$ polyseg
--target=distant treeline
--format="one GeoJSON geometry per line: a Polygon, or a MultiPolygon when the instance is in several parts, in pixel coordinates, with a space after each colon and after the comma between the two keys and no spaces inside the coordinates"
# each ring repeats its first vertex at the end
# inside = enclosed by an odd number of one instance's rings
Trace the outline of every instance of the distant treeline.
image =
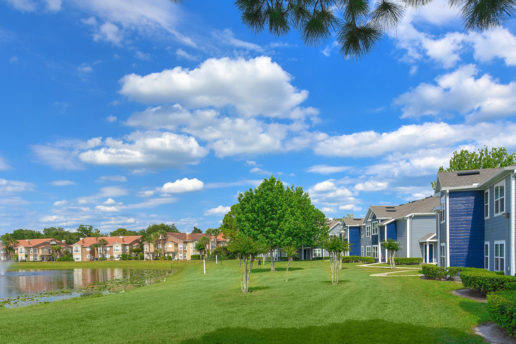
{"type": "Polygon", "coordinates": [[[11,233],[7,233],[3,235],[9,235],[17,240],[47,238],[53,238],[60,241],[64,240],[67,244],[74,244],[81,238],[87,237],[112,236],[123,236],[140,235],[144,236],[155,232],[163,230],[167,232],[178,232],[178,230],[174,224],[166,224],[163,223],[159,224],[153,224],[144,229],[138,231],[130,230],[123,228],[119,228],[107,234],[101,232],[97,229],[90,225],[81,225],[74,231],[70,231],[60,227],[51,227],[45,228],[41,231],[26,229],[16,229],[11,233]]]}

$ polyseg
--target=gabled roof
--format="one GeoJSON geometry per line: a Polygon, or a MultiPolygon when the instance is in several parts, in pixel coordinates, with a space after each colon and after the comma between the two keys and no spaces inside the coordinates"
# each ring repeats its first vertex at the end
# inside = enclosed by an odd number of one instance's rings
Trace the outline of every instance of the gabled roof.
{"type": "Polygon", "coordinates": [[[51,242],[55,241],[55,244],[68,247],[71,246],[66,243],[55,239],[53,238],[44,238],[42,239],[21,239],[16,241],[19,242],[15,245],[17,246],[30,247],[37,247],[45,245],[49,245],[51,242]]]}
{"type": "Polygon", "coordinates": [[[341,224],[341,221],[339,220],[331,220],[328,225],[329,227],[329,229],[331,229],[337,225],[341,224]]]}
{"type": "MultiPolygon", "coordinates": [[[[505,170],[505,168],[487,168],[489,169],[466,170],[462,171],[440,172],[438,174],[438,189],[461,188],[461,187],[468,188],[475,187],[482,184],[487,181],[501,172],[505,170]]],[[[511,166],[516,168],[516,165],[511,166]]]]}
{"type": "Polygon", "coordinates": [[[390,220],[397,219],[407,216],[411,214],[429,214],[433,213],[433,209],[439,205],[440,201],[439,197],[435,196],[430,196],[423,199],[413,201],[403,204],[396,206],[371,206],[370,209],[376,214],[377,218],[390,220]]]}
{"type": "Polygon", "coordinates": [[[436,237],[436,233],[429,233],[419,239],[419,242],[433,242],[437,241],[436,237]]]}
{"type": "Polygon", "coordinates": [[[116,243],[127,244],[132,244],[139,241],[141,238],[141,236],[115,236],[113,237],[87,237],[82,239],[78,241],[75,245],[80,245],[84,247],[89,247],[92,245],[97,243],[102,239],[106,240],[107,244],[104,246],[111,246],[116,243]]]}
{"type": "Polygon", "coordinates": [[[167,235],[175,238],[181,241],[197,241],[202,237],[207,236],[211,238],[213,237],[204,233],[185,233],[179,232],[181,233],[175,232],[168,232],[167,235]]]}
{"type": "Polygon", "coordinates": [[[343,221],[346,226],[359,226],[362,224],[363,220],[362,218],[344,218],[343,221]]]}
{"type": "Polygon", "coordinates": [[[398,213],[398,206],[386,205],[388,206],[372,206],[370,207],[371,211],[375,214],[377,218],[382,219],[389,219],[397,217],[398,213]]]}

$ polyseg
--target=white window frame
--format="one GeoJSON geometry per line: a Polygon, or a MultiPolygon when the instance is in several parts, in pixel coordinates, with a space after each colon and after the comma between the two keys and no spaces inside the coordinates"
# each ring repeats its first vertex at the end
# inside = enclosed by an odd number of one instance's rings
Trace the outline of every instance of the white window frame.
{"type": "Polygon", "coordinates": [[[365,247],[363,246],[361,246],[361,256],[365,256],[365,247]]]}
{"type": "Polygon", "coordinates": [[[378,245],[373,245],[372,248],[372,255],[374,258],[378,258],[378,249],[379,249],[378,245]]]}
{"type": "Polygon", "coordinates": [[[372,230],[371,224],[369,221],[366,225],[366,237],[371,237],[371,228],[372,230]]]}
{"type": "Polygon", "coordinates": [[[446,258],[447,260],[446,253],[446,243],[441,243],[440,252],[440,260],[439,260],[441,268],[442,267],[446,267],[446,258]]]}
{"type": "Polygon", "coordinates": [[[372,226],[371,235],[378,235],[378,231],[379,225],[378,221],[374,221],[373,223],[372,221],[372,226]]]}
{"type": "Polygon", "coordinates": [[[484,191],[484,218],[487,219],[490,217],[490,190],[488,189],[484,191]]]}
{"type": "Polygon", "coordinates": [[[501,271],[505,272],[506,253],[506,249],[505,240],[501,240],[499,241],[495,241],[494,244],[494,271],[501,271]],[[503,245],[503,257],[502,254],[501,256],[499,250],[497,253],[497,246],[500,247],[498,246],[503,245]]]}
{"type": "Polygon", "coordinates": [[[446,218],[446,194],[442,196],[441,196],[440,200],[441,210],[441,215],[442,213],[441,219],[441,223],[444,223],[446,218]]]}
{"type": "Polygon", "coordinates": [[[484,246],[484,269],[489,270],[490,256],[490,243],[489,241],[485,241],[484,246]],[[487,247],[487,256],[486,253],[486,245],[487,247]],[[487,261],[487,265],[486,263],[487,261]]]}
{"type": "Polygon", "coordinates": [[[372,250],[371,246],[366,246],[366,256],[370,257],[372,254],[372,250]]]}
{"type": "Polygon", "coordinates": [[[506,189],[505,180],[502,181],[494,185],[494,216],[498,216],[504,213],[505,211],[505,206],[506,202],[505,201],[506,189]],[[497,197],[497,188],[501,188],[499,187],[503,187],[503,195],[499,195],[499,197],[497,197]],[[503,207],[500,206],[500,203],[502,203],[503,207]],[[497,209],[497,204],[498,206],[498,212],[497,209]]]}

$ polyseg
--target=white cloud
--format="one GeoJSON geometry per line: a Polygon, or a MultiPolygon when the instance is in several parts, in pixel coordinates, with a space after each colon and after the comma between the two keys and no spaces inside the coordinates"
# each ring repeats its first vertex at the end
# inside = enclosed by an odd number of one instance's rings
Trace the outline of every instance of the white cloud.
{"type": "Polygon", "coordinates": [[[117,203],[114,199],[110,198],[108,198],[105,202],[104,200],[104,204],[107,205],[112,205],[117,203]]]}
{"type": "Polygon", "coordinates": [[[117,117],[113,115],[109,115],[111,116],[106,117],[106,121],[111,122],[109,123],[113,123],[117,121],[117,117]]]}
{"type": "Polygon", "coordinates": [[[82,73],[91,73],[93,71],[93,67],[90,65],[86,63],[83,63],[79,66],[78,66],[77,70],[82,73]]]}
{"type": "Polygon", "coordinates": [[[448,124],[443,122],[429,123],[405,125],[391,132],[366,131],[337,136],[328,136],[318,141],[314,148],[316,154],[327,156],[352,157],[374,157],[396,152],[401,153],[412,152],[418,149],[431,149],[443,147],[444,144],[450,147],[460,144],[468,144],[495,146],[516,147],[516,138],[513,134],[516,129],[516,123],[508,122],[465,124],[448,124]]]}
{"type": "Polygon", "coordinates": [[[489,74],[484,74],[477,78],[479,71],[474,65],[466,65],[451,73],[438,76],[435,84],[423,83],[397,98],[394,102],[402,107],[403,117],[418,117],[426,115],[441,116],[458,113],[465,116],[469,120],[477,120],[496,119],[516,115],[516,81],[505,84],[500,83],[489,74]]]}
{"type": "Polygon", "coordinates": [[[45,0],[46,5],[46,9],[50,12],[57,12],[61,10],[62,4],[62,0],[45,0]]]}
{"type": "Polygon", "coordinates": [[[166,132],[136,132],[126,136],[124,139],[108,138],[104,140],[99,148],[82,151],[78,154],[81,161],[92,164],[99,165],[130,167],[160,168],[169,167],[180,167],[189,164],[197,164],[201,158],[207,155],[208,151],[199,145],[193,137],[166,132]]]}
{"type": "Polygon", "coordinates": [[[124,176],[120,175],[112,175],[108,176],[102,176],[100,177],[95,181],[100,182],[126,182],[127,180],[128,179],[124,176]]]}
{"type": "Polygon", "coordinates": [[[368,192],[375,192],[387,189],[388,185],[388,183],[379,181],[370,180],[365,182],[357,183],[355,186],[355,190],[359,191],[368,192]]]}
{"type": "Polygon", "coordinates": [[[232,207],[228,206],[224,206],[220,205],[216,207],[209,209],[204,212],[204,215],[208,216],[215,215],[219,216],[224,215],[230,211],[232,207]]]}
{"type": "Polygon", "coordinates": [[[324,175],[337,173],[345,171],[351,169],[347,166],[340,166],[320,165],[314,165],[307,169],[307,172],[314,173],[322,174],[324,175]]]}
{"type": "Polygon", "coordinates": [[[75,185],[76,183],[72,181],[68,180],[56,180],[51,182],[51,184],[54,186],[68,186],[75,185]]]}
{"type": "Polygon", "coordinates": [[[199,59],[199,56],[193,55],[184,50],[180,48],[176,49],[176,56],[190,61],[194,61],[199,59]]]}
{"type": "Polygon", "coordinates": [[[56,201],[52,204],[55,206],[62,206],[67,204],[68,202],[66,200],[62,200],[60,201],[56,201]]]}
{"type": "Polygon", "coordinates": [[[362,209],[363,208],[354,204],[344,204],[346,205],[341,205],[339,206],[339,210],[348,211],[361,211],[362,209]]]}
{"type": "Polygon", "coordinates": [[[31,191],[34,189],[34,185],[30,183],[26,182],[11,180],[1,179],[0,177],[0,195],[5,195],[23,192],[31,191]]]}
{"type": "MultiPolygon", "coordinates": [[[[136,0],[116,1],[94,0],[82,1],[84,0],[72,0],[68,3],[73,5],[77,8],[100,19],[103,23],[112,25],[125,32],[136,33],[147,36],[155,36],[162,32],[167,32],[177,40],[184,44],[195,47],[196,45],[191,39],[178,32],[175,28],[181,15],[181,9],[173,1],[163,0],[136,0]]],[[[113,29],[107,29],[108,32],[113,29]]]]}
{"type": "Polygon", "coordinates": [[[37,9],[37,5],[34,1],[30,0],[7,0],[7,3],[11,5],[14,8],[20,11],[27,12],[32,12],[36,10],[37,9]]]}
{"type": "Polygon", "coordinates": [[[161,192],[166,193],[182,193],[202,190],[204,187],[204,183],[200,180],[196,178],[191,179],[183,178],[184,179],[179,179],[174,182],[168,182],[163,185],[160,189],[161,192]]]}
{"type": "Polygon", "coordinates": [[[48,223],[52,222],[63,221],[65,220],[63,216],[53,215],[46,215],[48,216],[44,216],[39,219],[40,222],[48,223]]]}
{"type": "Polygon", "coordinates": [[[255,167],[250,170],[250,173],[260,174],[267,175],[272,175],[272,172],[265,170],[262,169],[258,167],[255,167]]]}
{"type": "Polygon", "coordinates": [[[206,60],[198,67],[192,70],[179,67],[143,76],[132,74],[124,76],[121,80],[122,86],[120,93],[141,102],[148,103],[178,103],[189,108],[233,106],[241,115],[249,116],[264,115],[274,117],[291,117],[294,109],[307,98],[308,94],[306,90],[298,91],[291,83],[292,77],[276,63],[271,61],[270,57],[263,56],[247,60],[226,58],[218,59],[214,58],[206,60]]]}
{"type": "Polygon", "coordinates": [[[258,52],[262,52],[265,50],[260,46],[253,43],[244,41],[236,38],[233,32],[229,28],[221,31],[214,31],[213,35],[215,39],[216,39],[222,44],[231,46],[236,48],[253,51],[258,52]]]}
{"type": "Polygon", "coordinates": [[[77,158],[79,151],[95,147],[101,144],[101,138],[93,138],[87,141],[69,140],[59,141],[53,144],[41,145],[34,145],[31,147],[39,162],[46,164],[56,169],[71,170],[78,170],[83,168],[82,164],[77,158]]]}
{"type": "Polygon", "coordinates": [[[104,212],[118,212],[121,210],[116,206],[109,206],[99,205],[95,207],[98,210],[104,212]]]}

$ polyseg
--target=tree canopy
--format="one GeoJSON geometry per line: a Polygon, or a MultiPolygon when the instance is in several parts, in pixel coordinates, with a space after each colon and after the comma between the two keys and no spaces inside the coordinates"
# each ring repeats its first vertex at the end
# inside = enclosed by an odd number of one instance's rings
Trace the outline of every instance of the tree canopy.
{"type": "Polygon", "coordinates": [[[149,225],[145,231],[147,233],[151,233],[160,231],[171,232],[179,232],[175,224],[170,224],[170,225],[163,223],[159,224],[155,224],[149,225]]]}
{"type": "MultiPolygon", "coordinates": [[[[401,1],[383,0],[378,1],[358,0],[237,0],[236,5],[242,13],[242,21],[257,33],[266,29],[271,33],[277,35],[287,34],[291,29],[298,29],[306,45],[314,45],[331,36],[335,35],[344,56],[349,57],[359,57],[367,53],[382,36],[385,31],[396,26],[404,16],[405,10],[408,6],[421,6],[427,4],[432,0],[405,0],[401,1]]],[[[469,0],[463,1],[449,0],[450,6],[460,6],[466,29],[487,29],[501,24],[503,20],[513,15],[516,2],[512,0],[469,0]]]]}
{"type": "Polygon", "coordinates": [[[109,234],[111,235],[109,236],[131,236],[140,235],[140,232],[136,231],[128,230],[124,228],[119,228],[109,234]]]}
{"type": "Polygon", "coordinates": [[[203,233],[203,231],[199,228],[195,226],[194,225],[192,232],[193,233],[203,233]]]}

